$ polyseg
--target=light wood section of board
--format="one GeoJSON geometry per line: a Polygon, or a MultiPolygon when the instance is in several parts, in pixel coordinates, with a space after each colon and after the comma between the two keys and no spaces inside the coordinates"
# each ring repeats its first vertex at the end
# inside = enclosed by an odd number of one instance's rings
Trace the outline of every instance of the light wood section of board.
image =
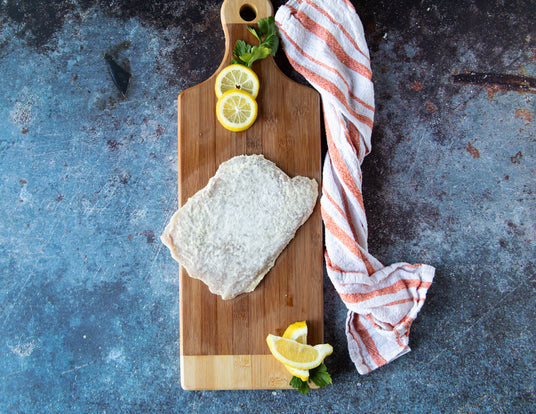
{"type": "Polygon", "coordinates": [[[224,24],[240,24],[245,23],[240,14],[246,14],[255,15],[255,18],[247,22],[252,25],[262,18],[273,15],[273,7],[269,1],[261,0],[225,0],[221,9],[221,19],[224,24]]]}
{"type": "Polygon", "coordinates": [[[184,390],[205,390],[260,389],[281,389],[290,388],[289,383],[292,376],[283,365],[271,355],[207,355],[203,356],[181,356],[181,384],[184,390]]]}

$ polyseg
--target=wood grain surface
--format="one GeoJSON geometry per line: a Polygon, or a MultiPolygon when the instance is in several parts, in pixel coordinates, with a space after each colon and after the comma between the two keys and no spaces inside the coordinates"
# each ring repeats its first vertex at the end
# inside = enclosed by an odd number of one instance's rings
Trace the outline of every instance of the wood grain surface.
{"type": "MultiPolygon", "coordinates": [[[[278,258],[275,265],[253,292],[225,301],[210,292],[203,283],[188,276],[184,268],[180,268],[181,380],[184,389],[287,388],[291,375],[271,356],[265,341],[268,332],[281,335],[286,327],[295,321],[306,320],[309,328],[309,344],[323,343],[323,270],[322,229],[319,202],[312,215],[298,231],[296,236],[278,258]]],[[[247,30],[247,24],[255,24],[259,19],[273,14],[272,6],[268,0],[225,0],[221,12],[222,24],[226,39],[226,52],[219,68],[208,80],[181,93],[178,98],[178,150],[179,202],[182,206],[187,199],[204,186],[215,173],[220,163],[238,154],[262,154],[291,176],[301,175],[316,179],[321,185],[321,144],[320,97],[313,89],[290,80],[280,71],[271,57],[254,63],[252,68],[260,78],[260,91],[258,97],[259,113],[255,124],[246,131],[236,133],[225,130],[218,122],[215,113],[216,98],[214,90],[215,79],[220,70],[230,64],[232,52],[236,40],[242,39],[251,44],[259,43],[247,30]],[[250,21],[243,20],[240,13],[244,8],[255,13],[256,18],[250,21]]]]}

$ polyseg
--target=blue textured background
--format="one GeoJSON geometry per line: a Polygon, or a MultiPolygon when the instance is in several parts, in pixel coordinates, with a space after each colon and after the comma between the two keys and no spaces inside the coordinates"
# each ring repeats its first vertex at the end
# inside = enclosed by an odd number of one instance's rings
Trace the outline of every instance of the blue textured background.
{"type": "MultiPolygon", "coordinates": [[[[26,1],[0,3],[0,413],[86,412],[371,412],[536,413],[535,291],[536,212],[536,94],[452,83],[452,75],[470,70],[536,77],[535,2],[372,1],[354,2],[365,26],[372,59],[377,105],[372,152],[364,162],[364,193],[369,222],[369,249],[381,262],[427,262],[438,269],[427,300],[411,331],[412,352],[366,376],[358,376],[347,354],[344,331],[345,308],[326,277],[325,284],[325,340],[335,346],[335,353],[325,361],[335,384],[303,397],[293,390],[186,392],[180,388],[178,268],[158,238],[177,204],[176,96],[214,73],[223,56],[224,41],[219,18],[220,1],[156,1],[152,2],[80,0],[42,2],[26,1]],[[103,56],[107,51],[134,74],[125,100],[112,84],[103,56]]],[[[301,82],[280,53],[277,60],[288,75],[301,82]]]]}

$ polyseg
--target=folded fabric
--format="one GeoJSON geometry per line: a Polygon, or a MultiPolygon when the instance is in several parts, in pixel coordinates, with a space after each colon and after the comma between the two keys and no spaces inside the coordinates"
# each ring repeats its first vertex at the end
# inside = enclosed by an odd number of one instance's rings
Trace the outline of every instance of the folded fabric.
{"type": "Polygon", "coordinates": [[[361,165],[365,156],[371,151],[371,137],[374,115],[374,93],[369,54],[362,24],[352,4],[346,0],[290,0],[280,7],[275,16],[284,50],[292,66],[320,93],[322,100],[328,149],[324,163],[321,204],[322,217],[325,227],[325,260],[328,276],[348,309],[346,326],[349,354],[359,373],[365,374],[408,352],[410,326],[424,304],[427,291],[433,280],[435,269],[429,265],[401,263],[384,266],[368,252],[367,242],[368,232],[362,193],[362,180],[361,165]]]}

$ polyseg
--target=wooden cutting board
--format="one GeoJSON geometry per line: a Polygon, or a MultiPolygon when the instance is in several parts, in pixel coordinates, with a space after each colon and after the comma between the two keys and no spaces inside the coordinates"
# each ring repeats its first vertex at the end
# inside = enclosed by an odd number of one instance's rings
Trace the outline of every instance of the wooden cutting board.
{"type": "MultiPolygon", "coordinates": [[[[319,201],[312,215],[298,231],[295,237],[278,258],[275,265],[253,292],[225,301],[210,292],[203,283],[188,276],[184,268],[180,268],[180,342],[182,387],[187,390],[208,389],[263,389],[288,388],[291,375],[270,353],[265,341],[268,333],[282,335],[288,324],[306,319],[309,329],[308,343],[315,345],[323,342],[323,265],[322,226],[319,201]]],[[[178,151],[179,205],[183,205],[189,197],[206,185],[221,163],[238,154],[262,154],[291,176],[301,175],[316,179],[320,186],[321,172],[321,141],[320,98],[315,90],[290,80],[280,71],[271,57],[254,63],[252,69],[259,75],[260,91],[257,99],[259,111],[255,124],[245,132],[229,132],[219,124],[215,114],[216,98],[214,90],[215,79],[220,70],[230,64],[235,41],[241,39],[253,45],[259,43],[247,30],[247,24],[253,25],[261,18],[273,15],[273,9],[269,0],[224,0],[221,11],[221,20],[226,39],[226,51],[220,67],[208,80],[181,93],[178,98],[178,151]]]]}

